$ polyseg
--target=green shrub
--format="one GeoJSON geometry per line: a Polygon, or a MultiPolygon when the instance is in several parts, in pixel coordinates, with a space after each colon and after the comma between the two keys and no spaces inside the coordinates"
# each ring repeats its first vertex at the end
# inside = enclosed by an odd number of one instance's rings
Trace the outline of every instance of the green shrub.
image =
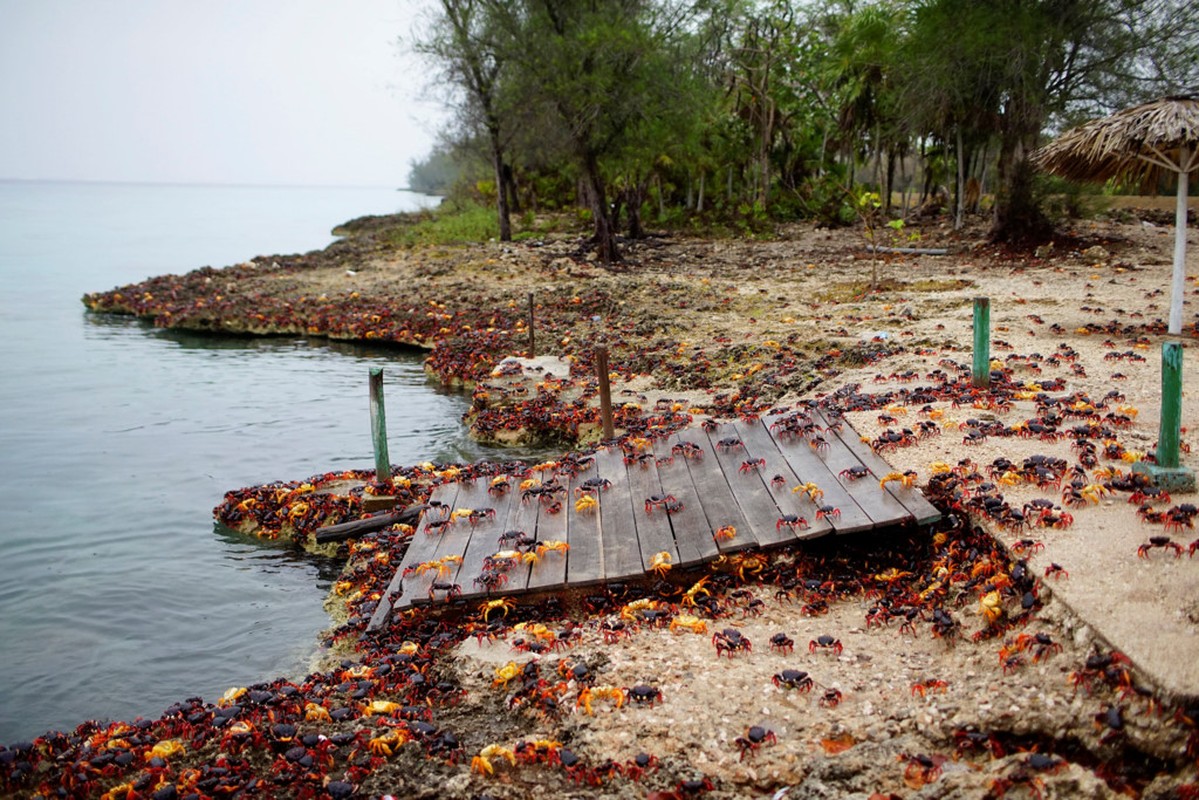
{"type": "Polygon", "coordinates": [[[402,247],[461,244],[486,241],[498,237],[499,231],[495,209],[475,203],[447,203],[436,209],[430,217],[421,219],[414,224],[397,228],[389,232],[388,237],[392,244],[402,247]]]}

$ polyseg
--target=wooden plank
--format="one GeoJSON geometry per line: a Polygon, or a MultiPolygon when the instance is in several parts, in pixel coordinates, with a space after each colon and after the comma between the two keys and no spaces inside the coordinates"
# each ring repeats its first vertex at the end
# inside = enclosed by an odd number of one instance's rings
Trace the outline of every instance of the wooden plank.
{"type": "Polygon", "coordinates": [[[780,511],[769,491],[765,480],[755,470],[744,474],[739,469],[746,459],[762,457],[752,453],[744,443],[734,423],[721,423],[708,436],[714,449],[715,457],[755,538],[760,545],[767,546],[796,540],[795,534],[786,528],[779,529],[777,525],[780,518],[780,511]],[[721,441],[739,441],[738,445],[733,447],[721,446],[721,441]]]}
{"type": "MultiPolygon", "coordinates": [[[[694,460],[676,456],[675,467],[686,461],[688,474],[709,529],[713,533],[722,526],[731,525],[736,529],[735,538],[712,541],[721,553],[732,552],[759,545],[756,535],[742,512],[731,487],[720,468],[716,453],[712,443],[703,431],[697,428],[690,429],[672,438],[673,444],[685,442],[698,446],[704,454],[702,459],[694,460]]],[[[665,479],[673,479],[673,472],[659,472],[664,481],[664,488],[673,493],[674,483],[666,483],[665,479]]],[[[676,538],[679,532],[676,528],[676,538]]]]}
{"type": "MultiPolygon", "coordinates": [[[[648,457],[642,462],[629,465],[619,464],[628,483],[633,516],[636,521],[636,533],[639,543],[642,571],[649,571],[655,554],[663,552],[669,555],[671,565],[679,565],[681,561],[672,528],[670,516],[661,505],[646,513],[646,500],[653,496],[662,496],[663,492],[655,462],[656,456],[652,450],[645,453],[648,457]]],[[[612,481],[617,479],[606,474],[612,481]]],[[[617,469],[614,462],[611,469],[617,469]]]]}
{"type": "MultiPolygon", "coordinates": [[[[463,600],[506,594],[510,584],[504,584],[492,591],[482,588],[476,581],[482,572],[484,560],[501,550],[512,549],[498,545],[498,537],[506,530],[510,508],[517,493],[510,491],[499,497],[489,495],[485,489],[491,482],[485,479],[478,479],[465,485],[458,498],[458,508],[494,509],[496,515],[482,518],[472,525],[464,519],[456,523],[454,527],[469,531],[469,538],[462,555],[463,561],[452,581],[460,585],[463,600]]],[[[514,565],[513,574],[509,574],[508,582],[520,582],[520,588],[524,589],[525,574],[520,573],[520,565],[514,565]]]]}
{"type": "MultiPolygon", "coordinates": [[[[405,586],[402,577],[403,570],[409,566],[432,559],[436,551],[439,535],[430,535],[425,532],[425,525],[428,520],[428,511],[424,511],[415,526],[416,531],[401,562],[398,566],[368,625],[368,630],[376,630],[386,624],[392,608],[389,598],[396,592],[403,592],[395,601],[395,607],[405,608],[410,604],[411,596],[409,587],[405,586]]],[[[460,488],[456,481],[433,488],[429,500],[444,503],[446,508],[451,508],[460,488]]],[[[432,578],[426,576],[426,581],[431,582],[432,578]]]]}
{"type": "MultiPolygon", "coordinates": [[[[569,482],[570,492],[564,500],[564,509],[562,513],[567,515],[568,541],[571,547],[567,563],[566,577],[570,585],[585,585],[603,581],[606,575],[600,528],[599,507],[581,513],[575,510],[576,497],[574,489],[588,479],[598,478],[599,474],[594,461],[569,482]]],[[[606,492],[600,492],[598,502],[602,505],[606,500],[606,492]]]]}
{"type": "MultiPolygon", "coordinates": [[[[902,487],[898,482],[887,483],[886,491],[903,505],[912,519],[919,525],[929,524],[941,518],[940,512],[927,500],[919,489],[902,487]]],[[[886,474],[892,470],[891,466],[860,439],[859,435],[846,425],[841,430],[833,432],[859,460],[881,479],[886,474]]],[[[820,420],[827,426],[827,418],[817,411],[813,418],[820,420]]]]}
{"type": "MultiPolygon", "coordinates": [[[[464,520],[444,526],[442,534],[428,535],[418,531],[418,535],[426,535],[434,549],[423,560],[436,560],[449,556],[462,556],[470,539],[471,532],[469,523],[464,520]]],[[[434,580],[450,584],[457,583],[460,568],[452,568],[447,575],[439,576],[434,573],[427,573],[421,576],[410,576],[404,580],[404,593],[401,604],[396,604],[398,608],[429,602],[428,590],[434,580]]],[[[459,483],[454,504],[446,504],[452,510],[476,507],[471,494],[474,481],[459,483]]]]}
{"type": "Polygon", "coordinates": [[[790,534],[781,535],[781,531],[777,530],[778,508],[760,478],[754,473],[752,481],[743,480],[747,476],[740,473],[741,463],[749,456],[734,426],[729,423],[722,423],[706,435],[712,447],[713,461],[718,464],[749,529],[758,545],[770,545],[787,540],[790,534]],[[736,445],[728,446],[735,441],[736,445]]]}
{"type": "MultiPolygon", "coordinates": [[[[907,520],[910,515],[907,508],[889,493],[879,489],[878,482],[880,477],[871,472],[865,477],[855,480],[840,476],[841,471],[854,467],[866,466],[835,431],[824,430],[823,435],[830,445],[824,456],[824,463],[835,472],[831,483],[826,488],[826,498],[833,502],[831,492],[834,486],[853,499],[876,527],[891,525],[907,520]]],[[[786,448],[787,452],[801,448],[810,449],[801,441],[786,448]]],[[[823,428],[827,427],[825,417],[812,417],[823,428]]],[[[853,529],[847,527],[837,532],[848,532],[853,529]]],[[[846,436],[857,436],[851,429],[846,436]]],[[[843,511],[843,521],[847,521],[843,511]]]]}
{"type": "Polygon", "coordinates": [[[317,530],[315,538],[316,544],[323,544],[337,542],[374,532],[398,523],[413,525],[418,524],[421,513],[428,507],[423,504],[417,504],[398,511],[391,511],[365,516],[359,519],[325,526],[317,530]]]}
{"type": "MultiPolygon", "coordinates": [[[[522,479],[511,475],[509,479],[513,489],[508,515],[503,532],[514,531],[522,532],[531,539],[537,539],[537,523],[541,505],[540,500],[534,497],[522,503],[519,486],[522,479]]],[[[517,569],[512,570],[505,590],[509,593],[527,590],[532,567],[526,564],[517,569]]],[[[564,573],[560,582],[564,582],[564,573]]]]}
{"type": "Polygon", "coordinates": [[[798,479],[798,484],[815,483],[824,493],[820,503],[810,503],[810,520],[814,518],[818,505],[830,505],[839,510],[839,515],[829,519],[835,533],[846,533],[869,529],[878,524],[888,524],[894,517],[893,513],[877,519],[858,503],[854,494],[847,490],[838,474],[843,469],[860,463],[835,435],[823,434],[828,447],[819,451],[813,449],[805,438],[780,435],[778,431],[771,432],[770,426],[785,414],[763,418],[762,431],[770,436],[798,479]]]}
{"type": "Polygon", "coordinates": [[[661,493],[672,495],[683,504],[682,510],[670,515],[669,521],[678,557],[677,564],[681,566],[691,566],[719,556],[720,550],[714,538],[714,528],[709,524],[700,495],[693,483],[690,470],[683,455],[672,455],[672,446],[676,437],[668,439],[660,439],[654,443],[655,456],[663,461],[656,468],[661,493]]]}
{"type": "Polygon", "coordinates": [[[782,515],[799,516],[807,521],[807,527],[783,527],[777,531],[780,543],[793,539],[813,539],[832,533],[832,526],[829,520],[816,518],[817,505],[804,494],[791,491],[801,481],[777,446],[763,422],[755,420],[751,422],[741,421],[732,424],[745,445],[747,458],[765,460],[766,464],[746,473],[747,478],[753,473],[757,474],[777,508],[776,523],[782,515]]]}
{"type": "Polygon", "coordinates": [[[643,574],[643,564],[638,536],[636,520],[633,514],[633,500],[623,460],[623,455],[617,446],[599,449],[595,454],[595,461],[600,477],[612,481],[611,487],[604,491],[599,510],[599,515],[605,577],[624,577],[643,574]]]}
{"type": "MultiPolygon", "coordinates": [[[[523,530],[538,541],[543,542],[555,541],[566,542],[566,511],[567,495],[570,491],[570,482],[561,479],[562,491],[553,501],[562,504],[562,510],[554,515],[548,512],[540,500],[532,499],[522,504],[518,498],[512,500],[512,515],[508,520],[508,529],[523,530]]],[[[547,552],[538,563],[529,567],[529,575],[525,580],[525,589],[542,589],[566,583],[566,560],[570,557],[570,553],[547,552]]]]}

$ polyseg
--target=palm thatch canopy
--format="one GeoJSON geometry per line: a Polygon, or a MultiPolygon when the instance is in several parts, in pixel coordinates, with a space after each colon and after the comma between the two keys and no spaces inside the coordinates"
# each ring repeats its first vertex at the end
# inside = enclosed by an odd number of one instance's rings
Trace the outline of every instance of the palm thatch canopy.
{"type": "Polygon", "coordinates": [[[1199,97],[1188,96],[1165,98],[1119,111],[1107,117],[1091,121],[1067,131],[1052,143],[1036,151],[1031,157],[1033,164],[1041,169],[1069,179],[1083,181],[1102,181],[1118,176],[1125,179],[1154,181],[1165,172],[1171,174],[1194,171],[1199,164],[1199,97]]]}

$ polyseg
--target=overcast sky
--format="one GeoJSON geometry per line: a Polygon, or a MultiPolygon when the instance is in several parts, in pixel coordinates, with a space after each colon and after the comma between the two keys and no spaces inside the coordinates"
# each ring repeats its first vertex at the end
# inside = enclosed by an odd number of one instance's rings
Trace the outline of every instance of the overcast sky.
{"type": "Polygon", "coordinates": [[[421,101],[423,67],[397,44],[410,33],[421,0],[0,0],[0,178],[306,185],[405,185],[410,162],[429,153],[442,112],[436,104],[421,101]]]}

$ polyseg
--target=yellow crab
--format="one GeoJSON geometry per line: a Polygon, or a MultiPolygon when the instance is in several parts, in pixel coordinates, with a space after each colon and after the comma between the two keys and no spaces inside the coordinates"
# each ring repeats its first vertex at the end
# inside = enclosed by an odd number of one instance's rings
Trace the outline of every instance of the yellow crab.
{"type": "Polygon", "coordinates": [[[389,701],[381,700],[374,700],[362,708],[362,713],[364,716],[381,715],[390,715],[398,711],[402,708],[401,704],[389,701]]]}
{"type": "Polygon", "coordinates": [[[622,607],[620,615],[624,620],[635,622],[641,620],[640,612],[645,611],[653,611],[661,609],[663,605],[662,602],[649,598],[642,598],[633,601],[622,607]]]}
{"type": "Polygon", "coordinates": [[[564,554],[569,550],[569,544],[563,541],[552,540],[548,541],[543,541],[538,544],[536,550],[537,556],[542,557],[547,553],[551,551],[564,554]]]}
{"type": "Polygon", "coordinates": [[[1018,486],[1024,482],[1024,476],[1012,469],[1010,469],[995,479],[995,483],[1001,483],[1005,486],[1018,486]]]}
{"type": "Polygon", "coordinates": [[[514,634],[521,635],[525,635],[548,642],[554,642],[557,638],[556,634],[542,623],[522,622],[512,627],[514,634]]]}
{"type": "Polygon", "coordinates": [[[598,500],[594,497],[590,495],[582,495],[575,503],[575,509],[577,513],[593,512],[598,506],[598,500]]]}
{"type": "Polygon", "coordinates": [[[661,579],[671,568],[671,555],[664,550],[653,555],[650,562],[649,571],[656,573],[661,579]]]}
{"type": "Polygon", "coordinates": [[[910,470],[903,472],[893,471],[886,474],[880,481],[880,488],[884,488],[888,482],[898,482],[905,487],[908,488],[915,486],[917,478],[917,472],[910,470]]]}
{"type": "Polygon", "coordinates": [[[507,761],[511,767],[516,765],[515,753],[510,749],[497,744],[489,744],[482,749],[478,755],[472,758],[471,765],[471,772],[488,775],[494,775],[493,760],[503,759],[507,761]]]}
{"type": "Polygon", "coordinates": [[[368,741],[368,749],[372,754],[380,756],[391,756],[397,750],[410,740],[410,736],[407,732],[397,728],[392,728],[385,733],[368,741]]]}
{"type": "Polygon", "coordinates": [[[709,578],[706,576],[701,578],[689,589],[684,594],[681,601],[682,605],[693,607],[696,605],[696,598],[701,595],[710,597],[711,593],[706,587],[709,578]]]}
{"type": "Polygon", "coordinates": [[[516,608],[516,603],[512,598],[506,597],[499,598],[485,601],[480,604],[480,611],[483,615],[484,621],[489,621],[490,613],[498,609],[502,610],[502,615],[506,617],[511,609],[516,608]]]}
{"type": "Polygon", "coordinates": [[[818,503],[820,499],[824,497],[824,492],[818,485],[813,482],[808,482],[796,486],[792,488],[792,493],[798,493],[802,492],[807,494],[808,498],[814,503],[818,503]]]}
{"type": "Polygon", "coordinates": [[[247,693],[246,687],[234,687],[227,690],[217,702],[218,707],[226,707],[235,704],[237,700],[247,693]]]}
{"type": "Polygon", "coordinates": [[[306,721],[313,721],[332,722],[329,711],[325,707],[309,701],[304,707],[305,715],[304,717],[306,721]]]}
{"type": "Polygon", "coordinates": [[[708,630],[706,623],[699,618],[692,615],[680,614],[671,621],[669,628],[672,633],[676,633],[683,629],[697,634],[706,634],[708,630]]]}
{"type": "Polygon", "coordinates": [[[184,752],[185,749],[182,743],[176,739],[167,739],[159,742],[152,747],[145,755],[146,761],[155,758],[159,758],[166,759],[184,752]]]}
{"type": "Polygon", "coordinates": [[[492,688],[506,688],[510,682],[520,677],[522,673],[523,669],[512,660],[506,664],[494,670],[495,678],[492,684],[492,688]]]}
{"type": "Polygon", "coordinates": [[[594,700],[609,699],[613,701],[618,709],[622,708],[625,700],[625,694],[621,689],[610,686],[585,687],[580,693],[576,702],[576,708],[581,706],[588,715],[594,715],[592,704],[594,700]]]}
{"type": "Polygon", "coordinates": [[[440,560],[433,560],[419,563],[414,569],[415,574],[419,576],[429,571],[436,571],[438,578],[449,573],[449,568],[442,564],[440,560]]]}
{"type": "Polygon", "coordinates": [[[1002,596],[998,590],[994,590],[984,595],[980,601],[980,611],[988,624],[992,624],[1003,616],[1004,612],[1002,601],[1002,596]]]}

